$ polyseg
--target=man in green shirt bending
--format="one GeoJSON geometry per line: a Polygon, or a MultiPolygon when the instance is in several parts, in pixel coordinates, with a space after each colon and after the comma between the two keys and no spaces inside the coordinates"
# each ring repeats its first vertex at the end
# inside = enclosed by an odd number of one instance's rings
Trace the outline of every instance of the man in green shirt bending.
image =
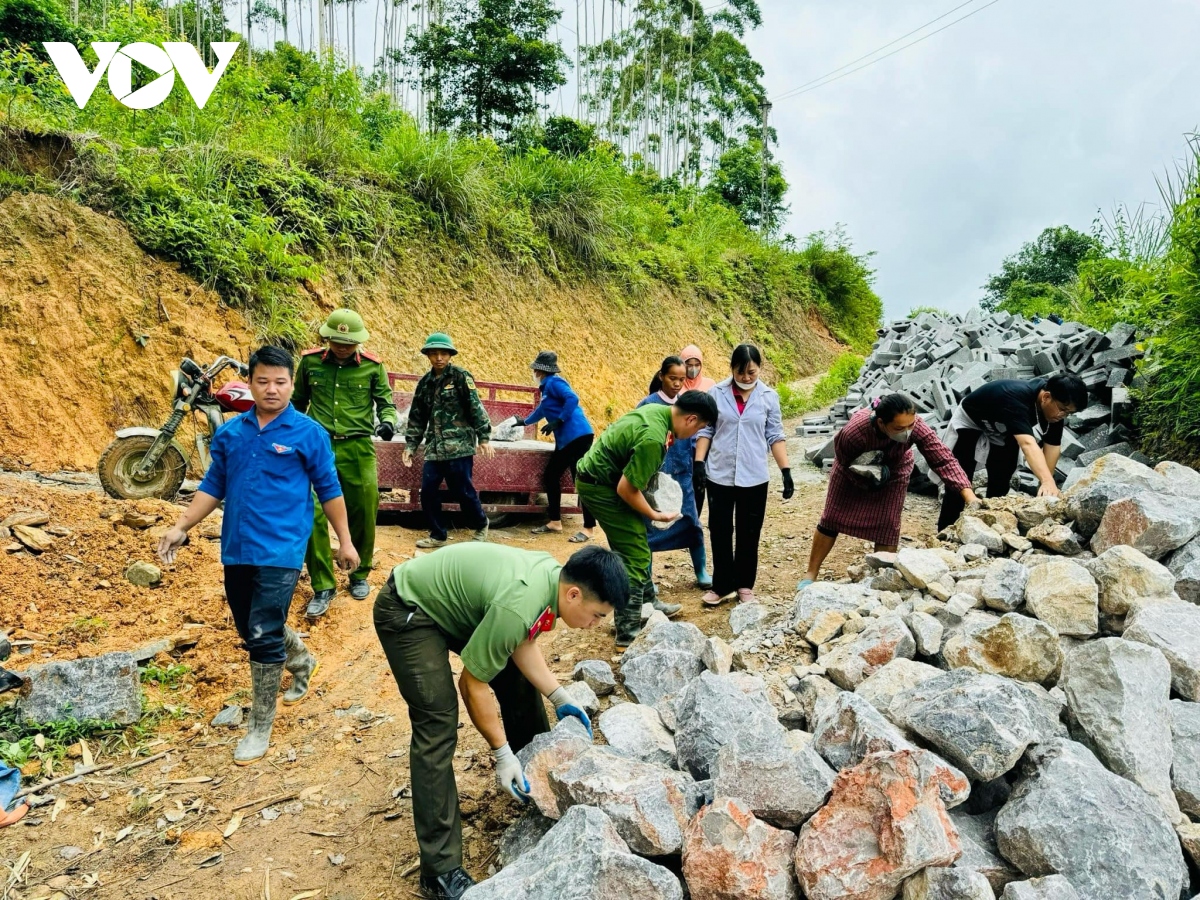
{"type": "Polygon", "coordinates": [[[622,561],[614,552],[595,546],[585,547],[561,566],[551,555],[493,544],[472,542],[452,546],[396,566],[373,607],[375,628],[408,709],[412,733],[410,761],[414,819],[420,853],[422,893],[433,900],[458,900],[474,882],[462,867],[461,824],[453,761],[457,741],[458,705],[448,654],[459,654],[463,669],[457,686],[471,720],[493,750],[498,784],[523,802],[529,789],[516,753],[550,727],[542,697],[550,698],[559,719],[575,715],[591,733],[590,719],[561,688],[536,644],[538,634],[550,631],[559,617],[571,628],[591,628],[628,603],[628,581],[622,561]]]}
{"type": "Polygon", "coordinates": [[[605,430],[578,465],[577,490],[581,499],[603,529],[610,546],[624,561],[630,585],[630,603],[615,615],[617,648],[627,648],[641,630],[641,605],[650,601],[669,614],[679,611],[677,605],[662,604],[654,595],[650,574],[651,558],[645,521],[670,522],[679,515],[653,510],[643,493],[661,466],[671,441],[689,439],[706,426],[716,424],[718,414],[715,400],[705,392],[692,390],[679,395],[673,406],[649,404],[624,415],[605,430]]]}

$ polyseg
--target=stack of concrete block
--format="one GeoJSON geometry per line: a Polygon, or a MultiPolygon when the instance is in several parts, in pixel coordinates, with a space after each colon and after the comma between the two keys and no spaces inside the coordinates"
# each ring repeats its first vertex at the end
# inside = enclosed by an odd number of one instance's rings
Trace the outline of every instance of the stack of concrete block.
{"type": "MultiPolygon", "coordinates": [[[[897,391],[911,396],[922,418],[944,437],[956,405],[970,392],[993,380],[1024,379],[1070,371],[1081,376],[1090,391],[1089,408],[1067,419],[1058,471],[1064,479],[1076,465],[1086,465],[1103,454],[1115,452],[1149,462],[1132,448],[1128,431],[1113,413],[1113,404],[1128,402],[1125,386],[1132,381],[1135,360],[1140,356],[1133,326],[1118,322],[1106,334],[1076,322],[1034,321],[1005,312],[987,313],[976,307],[962,315],[923,313],[914,318],[894,321],[882,331],[854,386],[823,415],[806,417],[796,432],[803,436],[829,436],[828,440],[807,450],[806,457],[819,467],[833,466],[833,436],[857,410],[865,408],[872,399],[897,391]]],[[[1036,478],[1023,466],[1017,477],[1018,487],[1036,489],[1036,478]]],[[[923,476],[929,476],[923,458],[917,454],[917,466],[923,476]]]]}

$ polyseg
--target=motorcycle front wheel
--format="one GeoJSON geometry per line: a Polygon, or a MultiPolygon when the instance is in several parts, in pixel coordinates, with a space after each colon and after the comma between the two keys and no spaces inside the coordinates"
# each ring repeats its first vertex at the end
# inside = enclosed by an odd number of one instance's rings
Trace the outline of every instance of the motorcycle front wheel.
{"type": "Polygon", "coordinates": [[[178,492],[186,475],[186,462],[178,447],[170,444],[145,478],[135,477],[135,473],[155,439],[144,434],[115,439],[103,452],[98,463],[98,477],[106,493],[115,499],[173,498],[178,492]]]}

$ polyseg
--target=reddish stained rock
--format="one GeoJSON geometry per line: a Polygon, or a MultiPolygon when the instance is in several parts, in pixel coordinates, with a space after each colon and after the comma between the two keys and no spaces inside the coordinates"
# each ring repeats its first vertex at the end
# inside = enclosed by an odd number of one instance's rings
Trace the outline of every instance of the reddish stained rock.
{"type": "Polygon", "coordinates": [[[560,767],[566,768],[578,757],[593,746],[584,726],[575,717],[566,717],[551,731],[537,736],[517,754],[530,788],[530,796],[542,814],[557,821],[564,814],[571,804],[561,806],[549,780],[550,771],[560,767]]]}
{"type": "Polygon", "coordinates": [[[853,640],[836,646],[820,657],[820,663],[826,668],[829,679],[845,690],[853,690],[863,681],[883,666],[897,658],[911,658],[915,655],[916,645],[912,635],[898,615],[888,615],[874,620],[853,640]]]}
{"type": "Polygon", "coordinates": [[[904,880],[927,866],[949,866],[962,854],[957,833],[940,798],[937,781],[926,776],[915,751],[903,750],[895,752],[871,754],[859,765],[841,772],[834,784],[831,800],[802,827],[794,858],[796,873],[808,900],[892,900],[904,880]]]}
{"type": "Polygon", "coordinates": [[[794,877],[792,859],[796,838],[791,832],[773,827],[757,819],[745,804],[735,799],[719,799],[698,813],[689,825],[684,837],[682,867],[692,900],[797,900],[799,893],[794,877]]]}

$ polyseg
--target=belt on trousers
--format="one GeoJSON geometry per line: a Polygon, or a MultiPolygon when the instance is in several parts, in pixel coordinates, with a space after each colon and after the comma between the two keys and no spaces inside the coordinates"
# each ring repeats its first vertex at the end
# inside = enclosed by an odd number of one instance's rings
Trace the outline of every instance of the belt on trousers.
{"type": "Polygon", "coordinates": [[[370,435],[340,435],[330,434],[331,441],[357,440],[370,437],[370,435]]]}

